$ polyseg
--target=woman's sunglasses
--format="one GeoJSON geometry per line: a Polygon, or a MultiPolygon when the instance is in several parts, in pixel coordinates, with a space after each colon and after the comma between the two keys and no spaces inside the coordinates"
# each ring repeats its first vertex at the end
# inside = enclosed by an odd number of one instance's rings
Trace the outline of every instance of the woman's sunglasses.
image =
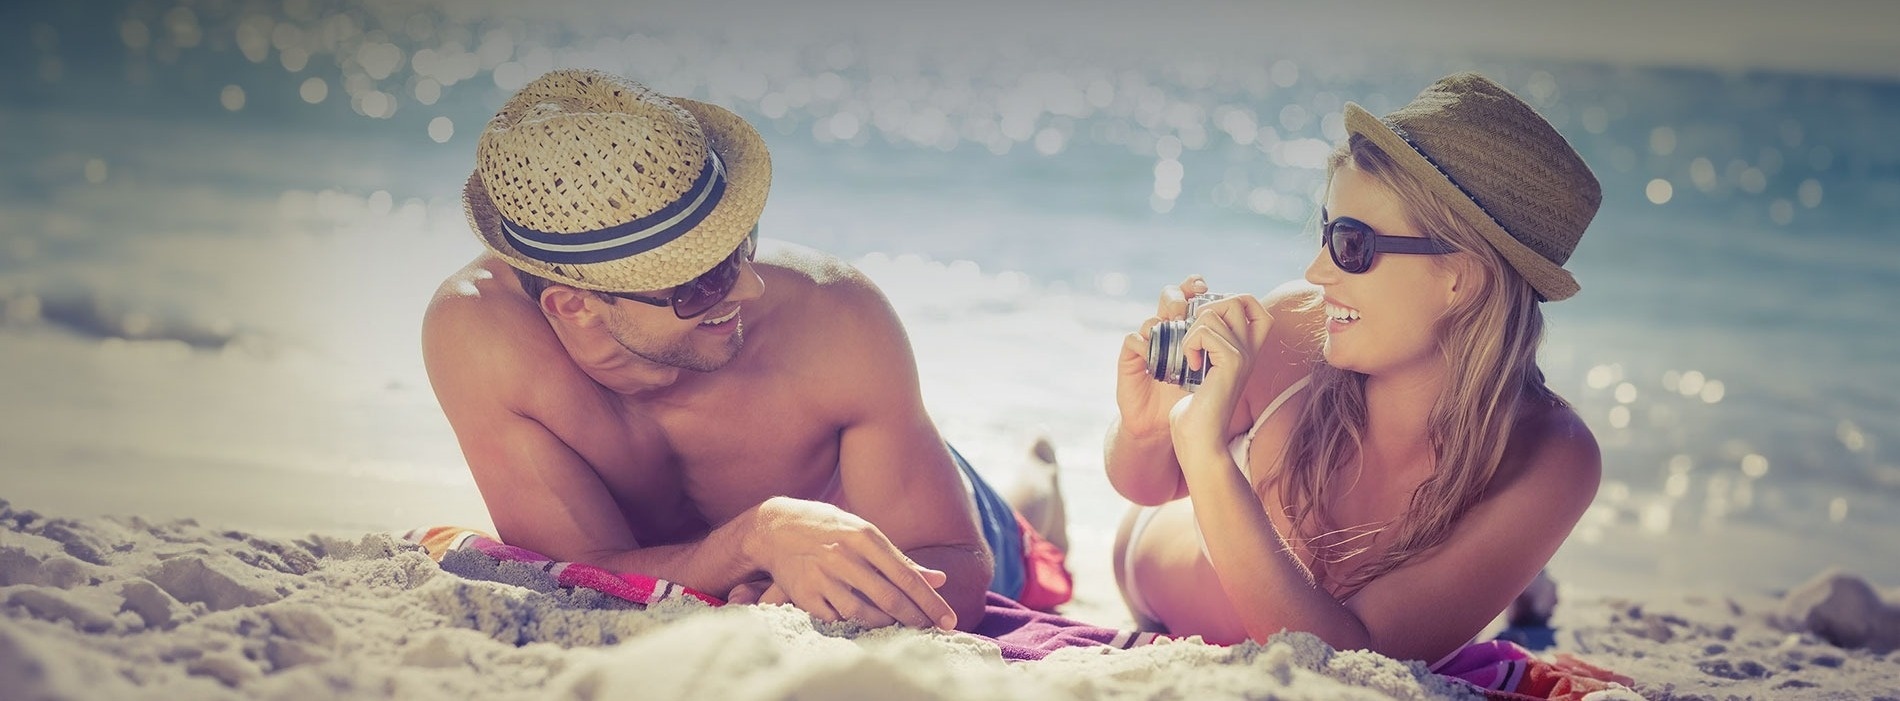
{"type": "Polygon", "coordinates": [[[1385,235],[1380,234],[1364,222],[1348,217],[1324,219],[1321,225],[1324,241],[1336,266],[1345,272],[1355,274],[1364,273],[1371,267],[1377,254],[1384,253],[1428,255],[1440,255],[1457,251],[1449,244],[1439,239],[1385,235]]]}
{"type": "Polygon", "coordinates": [[[754,259],[759,229],[755,226],[751,232],[726,259],[699,276],[675,287],[667,299],[660,299],[622,292],[605,292],[609,295],[654,306],[671,306],[679,319],[689,319],[702,315],[723,301],[737,284],[744,262],[754,259]]]}

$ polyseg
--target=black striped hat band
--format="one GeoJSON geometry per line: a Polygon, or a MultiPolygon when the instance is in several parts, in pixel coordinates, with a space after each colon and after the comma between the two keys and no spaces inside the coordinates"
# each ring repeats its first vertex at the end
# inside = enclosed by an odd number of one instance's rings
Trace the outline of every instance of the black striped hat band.
{"type": "Polygon", "coordinates": [[[690,187],[679,199],[650,214],[628,222],[597,230],[573,233],[551,233],[532,229],[501,215],[502,229],[516,249],[523,256],[551,264],[592,264],[627,258],[665,245],[692,230],[715,209],[725,191],[726,179],[724,167],[716,152],[709,149],[702,170],[690,187]]]}

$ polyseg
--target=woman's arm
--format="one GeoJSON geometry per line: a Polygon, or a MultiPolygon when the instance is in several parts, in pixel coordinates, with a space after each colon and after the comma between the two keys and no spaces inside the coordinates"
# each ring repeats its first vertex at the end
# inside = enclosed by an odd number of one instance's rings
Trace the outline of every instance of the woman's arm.
{"type": "Polygon", "coordinates": [[[1287,547],[1229,452],[1234,414],[1245,384],[1272,335],[1277,320],[1262,302],[1246,296],[1209,305],[1183,340],[1191,355],[1200,351],[1211,365],[1197,394],[1176,404],[1169,417],[1173,444],[1188,492],[1193,495],[1195,516],[1221,586],[1233,604],[1249,637],[1260,641],[1284,629],[1309,631],[1341,649],[1363,648],[1369,637],[1358,617],[1320,588],[1287,547]]]}
{"type": "Polygon", "coordinates": [[[1188,297],[1209,291],[1206,283],[1199,275],[1191,275],[1179,285],[1164,287],[1157,305],[1157,312],[1124,337],[1118,360],[1116,387],[1118,417],[1110,427],[1104,448],[1104,467],[1110,483],[1124,498],[1141,505],[1156,505],[1185,496],[1185,486],[1172,448],[1168,416],[1169,407],[1188,394],[1183,388],[1153,380],[1148,371],[1149,338],[1155,324],[1163,320],[1180,319],[1185,316],[1188,297]]]}
{"type": "Polygon", "coordinates": [[[1250,639],[1263,642],[1283,629],[1311,632],[1339,650],[1368,648],[1372,637],[1358,615],[1321,588],[1294,554],[1261,505],[1242,472],[1225,451],[1191,453],[1181,457],[1185,477],[1194,498],[1194,514],[1222,588],[1234,606],[1250,639]]]}
{"type": "Polygon", "coordinates": [[[1372,633],[1371,649],[1396,658],[1435,661],[1467,643],[1515,599],[1554,555],[1593,500],[1601,477],[1601,457],[1595,439],[1574,412],[1563,408],[1533,421],[1515,438],[1483,501],[1462,516],[1445,542],[1417,559],[1374,580],[1345,602],[1372,633]]]}
{"type": "Polygon", "coordinates": [[[1182,456],[1183,471],[1195,496],[1195,511],[1216,573],[1251,639],[1262,640],[1283,629],[1311,631],[1337,649],[1368,649],[1396,658],[1434,662],[1465,644],[1520,593],[1550,559],[1593,498],[1600,476],[1600,457],[1593,437],[1568,410],[1528,428],[1527,449],[1506,454],[1506,465],[1517,469],[1501,472],[1485,500],[1460,520],[1447,540],[1415,560],[1372,581],[1342,603],[1318,586],[1289,549],[1230,457],[1221,452],[1182,456]]]}

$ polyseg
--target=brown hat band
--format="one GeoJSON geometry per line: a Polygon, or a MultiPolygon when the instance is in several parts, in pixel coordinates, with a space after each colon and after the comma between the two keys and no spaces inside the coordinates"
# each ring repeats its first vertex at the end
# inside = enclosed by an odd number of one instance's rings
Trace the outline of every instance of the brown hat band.
{"type": "Polygon", "coordinates": [[[1505,228],[1484,204],[1482,200],[1468,189],[1439,164],[1425,149],[1420,146],[1402,126],[1387,118],[1381,117],[1380,121],[1397,135],[1448,181],[1469,199],[1488,217],[1501,228],[1505,228]]]}
{"type": "Polygon", "coordinates": [[[725,168],[717,153],[709,148],[701,172],[680,198],[652,213],[634,220],[602,229],[572,233],[553,233],[536,230],[501,215],[501,227],[520,254],[543,262],[559,264],[598,263],[625,258],[663,246],[692,230],[713,211],[723,196],[726,188],[725,168]]]}

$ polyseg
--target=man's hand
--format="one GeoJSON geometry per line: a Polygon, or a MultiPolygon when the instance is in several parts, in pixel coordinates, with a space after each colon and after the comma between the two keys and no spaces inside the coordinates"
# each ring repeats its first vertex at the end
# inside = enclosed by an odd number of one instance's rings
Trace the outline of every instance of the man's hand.
{"type": "MultiPolygon", "coordinates": [[[[910,626],[955,629],[957,615],[935,590],[947,581],[947,574],[919,565],[894,546],[873,524],[835,506],[821,502],[775,497],[758,506],[756,530],[746,544],[747,555],[770,575],[770,583],[757,592],[757,603],[790,603],[824,621],[849,620],[873,627],[899,622],[910,626]]],[[[752,596],[751,588],[743,584],[733,590],[735,596],[752,596]]]]}

